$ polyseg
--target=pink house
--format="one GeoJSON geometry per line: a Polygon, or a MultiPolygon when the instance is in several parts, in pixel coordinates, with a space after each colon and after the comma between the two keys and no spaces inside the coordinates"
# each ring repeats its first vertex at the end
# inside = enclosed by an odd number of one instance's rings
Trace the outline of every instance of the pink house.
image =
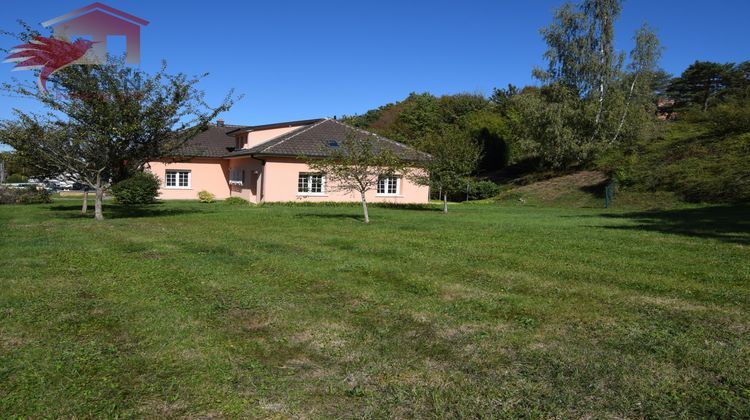
{"type": "MultiPolygon", "coordinates": [[[[429,156],[405,145],[348,125],[334,119],[316,119],[252,126],[236,126],[226,125],[221,121],[185,144],[176,156],[149,163],[147,168],[162,180],[160,199],[196,199],[198,192],[205,190],[214,194],[216,198],[241,197],[253,203],[301,201],[316,202],[328,201],[339,202],[359,202],[359,196],[337,190],[336,186],[329,183],[324,174],[312,172],[301,156],[323,156],[328,148],[335,147],[352,133],[370,138],[377,148],[386,148],[404,160],[417,163],[429,156]]],[[[366,198],[371,202],[406,203],[427,203],[429,199],[429,188],[415,183],[402,174],[380,179],[377,186],[366,198]]]]}

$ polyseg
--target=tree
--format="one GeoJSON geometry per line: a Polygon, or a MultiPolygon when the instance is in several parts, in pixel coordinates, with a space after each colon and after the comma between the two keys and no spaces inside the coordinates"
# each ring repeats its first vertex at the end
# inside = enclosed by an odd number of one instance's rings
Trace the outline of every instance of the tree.
{"type": "Polygon", "coordinates": [[[348,133],[345,139],[335,145],[323,145],[322,157],[306,157],[305,159],[310,169],[322,173],[326,180],[326,188],[331,191],[340,191],[350,193],[356,193],[360,195],[365,224],[370,222],[366,197],[366,193],[377,187],[379,180],[383,177],[399,174],[405,175],[406,167],[405,163],[372,136],[358,130],[348,133]]]}
{"type": "Polygon", "coordinates": [[[734,100],[746,100],[750,99],[750,61],[745,61],[735,65],[731,73],[730,82],[730,94],[734,100]]]}
{"type": "Polygon", "coordinates": [[[625,104],[621,112],[621,117],[619,123],[610,143],[616,143],[622,131],[632,105],[642,109],[645,104],[639,103],[639,99],[646,99],[651,103],[653,81],[657,75],[657,63],[661,53],[660,43],[654,32],[644,24],[637,32],[635,36],[635,46],[630,55],[631,60],[629,66],[630,73],[625,76],[626,81],[629,77],[630,81],[625,104]]]}
{"type": "Polygon", "coordinates": [[[458,123],[459,129],[467,134],[480,148],[482,152],[482,158],[479,163],[479,171],[492,171],[504,168],[508,163],[510,156],[509,146],[506,140],[509,136],[508,129],[508,124],[506,118],[496,112],[484,111],[479,112],[473,112],[464,116],[458,123]]]}
{"type": "Polygon", "coordinates": [[[38,91],[34,86],[18,82],[4,85],[4,89],[12,94],[38,101],[48,112],[42,116],[15,109],[16,120],[2,122],[0,142],[11,145],[25,162],[30,162],[38,174],[66,175],[91,187],[95,190],[95,216],[97,220],[103,220],[102,203],[104,193],[112,183],[125,179],[142,168],[145,163],[168,155],[196,135],[207,128],[210,121],[231,107],[234,100],[231,91],[218,107],[210,107],[203,100],[204,94],[195,87],[204,75],[191,78],[183,74],[167,74],[165,63],[154,76],[125,65],[124,60],[110,58],[105,64],[69,66],[55,73],[48,81],[49,92],[38,91]]]}
{"type": "Polygon", "coordinates": [[[519,88],[512,84],[508,84],[506,88],[493,88],[493,92],[490,98],[490,102],[494,104],[499,110],[502,113],[506,111],[511,99],[520,93],[519,88]]]}
{"type": "Polygon", "coordinates": [[[580,100],[570,89],[559,84],[554,84],[538,89],[530,90],[514,98],[508,118],[512,140],[511,162],[515,163],[524,160],[539,160],[539,166],[555,168],[566,168],[578,165],[582,162],[592,158],[595,152],[595,144],[589,141],[591,122],[587,117],[580,100]]]}
{"type": "Polygon", "coordinates": [[[668,97],[668,90],[673,78],[671,74],[667,72],[662,69],[656,69],[652,74],[649,88],[651,92],[655,97],[659,98],[663,98],[668,97]]]}
{"type": "Polygon", "coordinates": [[[511,99],[508,114],[513,130],[514,143],[520,150],[516,155],[523,158],[540,157],[543,165],[554,168],[564,168],[588,163],[599,153],[621,141],[622,137],[631,138],[641,131],[636,121],[645,121],[651,117],[649,107],[642,105],[653,96],[648,88],[660,50],[656,36],[644,25],[636,35],[636,47],[630,57],[630,63],[624,71],[625,55],[614,50],[614,24],[621,12],[621,0],[585,0],[579,5],[566,4],[556,11],[552,24],[540,31],[548,46],[544,56],[548,62],[546,69],[535,69],[533,75],[543,83],[542,89],[517,95],[511,99]]]}
{"type": "Polygon", "coordinates": [[[0,153],[0,160],[4,161],[6,176],[15,174],[22,175],[27,177],[31,175],[28,166],[22,162],[19,155],[13,151],[4,151],[0,153]]]}
{"type": "Polygon", "coordinates": [[[679,106],[685,106],[693,104],[698,104],[703,112],[707,111],[711,100],[716,97],[729,86],[731,78],[731,73],[734,67],[732,63],[723,64],[711,62],[696,61],[687,68],[679,77],[674,79],[671,84],[669,89],[669,93],[675,100],[679,106]]]}
{"type": "Polygon", "coordinates": [[[467,133],[455,128],[447,128],[442,133],[429,139],[424,140],[422,148],[430,153],[431,157],[425,164],[424,171],[411,173],[411,178],[416,182],[422,185],[427,185],[440,192],[443,203],[443,212],[448,214],[448,194],[462,190],[465,186],[468,178],[475,171],[482,156],[481,148],[467,133]]]}
{"type": "Polygon", "coordinates": [[[615,77],[621,66],[621,58],[617,64],[614,49],[614,23],[619,16],[621,9],[620,0],[585,0],[582,5],[583,14],[589,18],[588,33],[586,37],[590,46],[590,51],[593,56],[593,60],[583,60],[591,68],[592,80],[596,85],[597,91],[597,110],[594,123],[595,131],[592,137],[596,136],[597,131],[599,130],[605,103],[605,96],[609,85],[615,77]]]}

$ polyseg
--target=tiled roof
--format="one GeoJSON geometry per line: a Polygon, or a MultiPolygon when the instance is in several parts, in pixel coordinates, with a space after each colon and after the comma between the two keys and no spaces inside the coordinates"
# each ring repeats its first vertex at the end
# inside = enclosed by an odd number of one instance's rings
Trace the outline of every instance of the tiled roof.
{"type": "Polygon", "coordinates": [[[239,132],[245,132],[263,130],[279,128],[288,127],[301,126],[305,126],[313,124],[322,121],[321,117],[316,119],[298,120],[267,124],[250,126],[243,126],[230,131],[228,134],[233,134],[239,132]]]}
{"type": "Polygon", "coordinates": [[[236,151],[225,155],[227,157],[254,155],[275,156],[289,156],[296,157],[300,156],[317,157],[327,156],[327,150],[335,150],[330,147],[331,142],[340,143],[352,134],[359,138],[369,138],[373,143],[373,148],[376,153],[381,150],[388,150],[402,159],[414,161],[428,159],[429,155],[402,144],[370,132],[353,127],[333,119],[323,119],[313,124],[302,127],[274,138],[251,148],[236,151]]]}
{"type": "Polygon", "coordinates": [[[187,142],[177,150],[176,155],[188,157],[224,157],[231,149],[235,147],[235,137],[226,134],[241,127],[237,125],[212,125],[205,131],[199,134],[187,142]]]}

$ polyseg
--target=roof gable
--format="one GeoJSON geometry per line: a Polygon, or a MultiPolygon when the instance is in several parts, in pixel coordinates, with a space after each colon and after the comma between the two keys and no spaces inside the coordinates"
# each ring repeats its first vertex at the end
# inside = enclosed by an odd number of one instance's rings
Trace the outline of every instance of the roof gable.
{"type": "Polygon", "coordinates": [[[116,18],[143,26],[149,25],[149,22],[145,20],[98,2],[96,2],[89,5],[72,11],[68,13],[46,21],[42,22],[42,26],[47,27],[54,26],[64,21],[75,19],[94,11],[102,11],[116,18]]]}

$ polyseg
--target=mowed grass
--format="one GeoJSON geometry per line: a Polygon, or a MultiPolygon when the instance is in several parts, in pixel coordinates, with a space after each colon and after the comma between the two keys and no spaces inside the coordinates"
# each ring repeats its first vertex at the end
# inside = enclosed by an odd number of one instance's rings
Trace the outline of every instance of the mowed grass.
{"type": "Polygon", "coordinates": [[[454,205],[447,216],[435,211],[374,208],[371,226],[361,223],[359,207],[252,207],[176,202],[129,210],[108,204],[105,222],[78,217],[77,201],[61,201],[47,206],[0,206],[0,412],[5,417],[421,417],[502,416],[585,417],[750,417],[750,206],[698,207],[658,212],[486,205],[454,205]]]}

